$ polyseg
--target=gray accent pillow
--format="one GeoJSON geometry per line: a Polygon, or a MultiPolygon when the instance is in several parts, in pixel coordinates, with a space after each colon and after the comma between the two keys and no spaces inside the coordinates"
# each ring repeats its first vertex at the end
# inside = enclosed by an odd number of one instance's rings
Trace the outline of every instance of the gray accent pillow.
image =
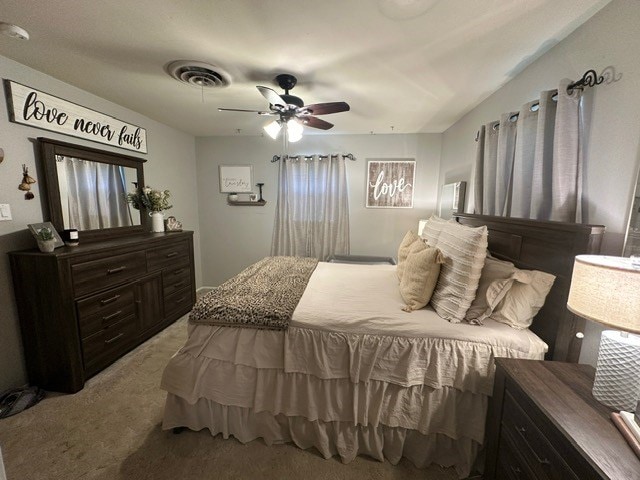
{"type": "Polygon", "coordinates": [[[490,316],[498,304],[504,297],[512,287],[516,281],[523,283],[530,283],[530,277],[528,273],[518,269],[510,262],[504,261],[491,257],[487,257],[482,271],[476,295],[465,317],[466,321],[476,324],[481,324],[484,319],[490,316]]]}

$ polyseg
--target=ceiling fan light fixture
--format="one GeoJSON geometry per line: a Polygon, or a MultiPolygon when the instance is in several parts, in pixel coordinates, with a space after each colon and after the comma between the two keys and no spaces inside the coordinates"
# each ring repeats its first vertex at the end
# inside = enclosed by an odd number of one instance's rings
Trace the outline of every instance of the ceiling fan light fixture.
{"type": "Polygon", "coordinates": [[[263,127],[264,130],[272,139],[276,140],[281,129],[281,125],[280,121],[276,120],[274,120],[268,124],[263,127]]]}
{"type": "Polygon", "coordinates": [[[293,143],[301,140],[304,128],[300,123],[292,119],[287,122],[287,133],[288,141],[293,143]]]}

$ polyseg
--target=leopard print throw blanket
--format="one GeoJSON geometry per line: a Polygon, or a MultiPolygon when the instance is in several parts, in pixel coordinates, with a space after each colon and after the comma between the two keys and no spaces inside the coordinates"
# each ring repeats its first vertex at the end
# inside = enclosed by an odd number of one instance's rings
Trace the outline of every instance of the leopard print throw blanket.
{"type": "Polygon", "coordinates": [[[294,257],[277,256],[267,257],[244,270],[234,277],[203,296],[194,306],[189,319],[191,323],[235,327],[241,327],[278,330],[286,330],[296,307],[318,262],[317,259],[294,257]]]}

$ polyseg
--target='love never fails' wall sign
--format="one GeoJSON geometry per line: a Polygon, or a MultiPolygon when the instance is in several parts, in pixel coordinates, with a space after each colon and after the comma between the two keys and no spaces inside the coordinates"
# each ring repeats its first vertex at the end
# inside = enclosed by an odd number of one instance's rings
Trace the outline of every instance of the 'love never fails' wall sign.
{"type": "Polygon", "coordinates": [[[366,208],[413,208],[416,161],[407,159],[368,159],[367,164],[367,187],[366,208]]]}
{"type": "Polygon", "coordinates": [[[4,80],[5,90],[10,118],[12,122],[43,129],[147,154],[146,130],[140,127],[122,121],[115,118],[9,80],[4,80]]]}

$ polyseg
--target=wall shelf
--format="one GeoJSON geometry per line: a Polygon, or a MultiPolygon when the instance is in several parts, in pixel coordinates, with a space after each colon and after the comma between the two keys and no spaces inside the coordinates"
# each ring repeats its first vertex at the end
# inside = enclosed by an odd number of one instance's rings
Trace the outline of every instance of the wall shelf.
{"type": "Polygon", "coordinates": [[[262,206],[266,205],[267,202],[265,200],[259,201],[235,201],[227,200],[228,205],[237,206],[262,206]]]}

